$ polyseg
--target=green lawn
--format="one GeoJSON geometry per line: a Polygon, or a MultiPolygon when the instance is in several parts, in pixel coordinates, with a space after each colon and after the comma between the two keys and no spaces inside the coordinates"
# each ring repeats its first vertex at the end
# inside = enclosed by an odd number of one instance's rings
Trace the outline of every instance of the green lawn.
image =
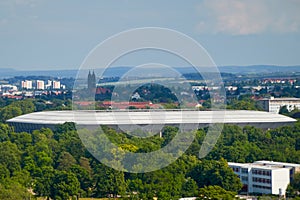
{"type": "MultiPolygon", "coordinates": [[[[107,198],[79,198],[79,200],[110,200],[107,198]]],[[[37,200],[45,200],[45,198],[39,197],[38,196],[37,200]]]]}

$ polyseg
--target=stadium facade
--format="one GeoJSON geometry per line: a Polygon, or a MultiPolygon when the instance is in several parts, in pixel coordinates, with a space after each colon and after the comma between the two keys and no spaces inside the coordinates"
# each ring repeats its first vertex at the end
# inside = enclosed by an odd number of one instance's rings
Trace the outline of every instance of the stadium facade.
{"type": "Polygon", "coordinates": [[[179,110],[161,110],[117,111],[101,111],[83,110],[79,111],[69,110],[67,111],[52,111],[36,112],[19,116],[11,119],[7,120],[8,124],[14,127],[16,132],[26,131],[30,132],[37,129],[44,128],[54,129],[58,125],[67,122],[73,122],[82,127],[97,127],[100,125],[104,125],[118,129],[119,126],[126,127],[127,130],[136,128],[137,127],[147,127],[149,131],[160,130],[162,126],[184,126],[186,131],[190,126],[192,130],[196,126],[200,128],[209,126],[211,124],[220,124],[220,123],[237,125],[242,127],[248,125],[266,129],[294,123],[296,120],[292,118],[278,114],[260,111],[238,110],[214,111],[179,110]]]}

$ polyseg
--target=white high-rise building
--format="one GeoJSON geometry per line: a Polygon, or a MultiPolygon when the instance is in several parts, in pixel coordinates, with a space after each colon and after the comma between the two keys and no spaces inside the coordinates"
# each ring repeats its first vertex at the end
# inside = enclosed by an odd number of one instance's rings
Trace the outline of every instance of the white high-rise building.
{"type": "Polygon", "coordinates": [[[45,84],[45,89],[51,89],[52,83],[52,81],[50,80],[48,80],[46,86],[45,84]]]}
{"type": "Polygon", "coordinates": [[[44,81],[42,80],[37,80],[36,83],[36,89],[40,90],[44,90],[45,88],[44,81]]]}
{"type": "Polygon", "coordinates": [[[53,89],[60,89],[61,87],[60,81],[53,81],[52,86],[53,89]]]}
{"type": "Polygon", "coordinates": [[[21,83],[21,87],[24,89],[32,89],[32,81],[28,80],[23,81],[21,83]]]}

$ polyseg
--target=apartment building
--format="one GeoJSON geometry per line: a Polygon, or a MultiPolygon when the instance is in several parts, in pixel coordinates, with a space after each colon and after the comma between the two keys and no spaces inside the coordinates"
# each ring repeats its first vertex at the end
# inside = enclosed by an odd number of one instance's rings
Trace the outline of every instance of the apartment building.
{"type": "Polygon", "coordinates": [[[52,88],[55,89],[60,89],[61,88],[61,84],[60,81],[53,81],[52,84],[52,88]]]}
{"type": "Polygon", "coordinates": [[[44,90],[45,89],[45,85],[43,80],[37,80],[36,83],[36,89],[40,90],[44,90]]]}
{"type": "Polygon", "coordinates": [[[28,80],[23,81],[21,83],[21,87],[24,89],[32,89],[32,81],[28,80]]]}

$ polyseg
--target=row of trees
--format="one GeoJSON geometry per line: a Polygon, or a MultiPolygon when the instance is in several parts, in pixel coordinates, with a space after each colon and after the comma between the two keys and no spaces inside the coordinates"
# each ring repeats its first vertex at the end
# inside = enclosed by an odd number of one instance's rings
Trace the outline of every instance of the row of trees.
{"type": "Polygon", "coordinates": [[[0,98],[0,122],[4,122],[7,120],[20,115],[30,113],[37,111],[52,110],[58,110],[71,109],[71,107],[72,103],[70,99],[66,100],[64,100],[52,98],[51,101],[46,100],[42,99],[29,99],[17,101],[15,100],[4,100],[0,98]]]}

